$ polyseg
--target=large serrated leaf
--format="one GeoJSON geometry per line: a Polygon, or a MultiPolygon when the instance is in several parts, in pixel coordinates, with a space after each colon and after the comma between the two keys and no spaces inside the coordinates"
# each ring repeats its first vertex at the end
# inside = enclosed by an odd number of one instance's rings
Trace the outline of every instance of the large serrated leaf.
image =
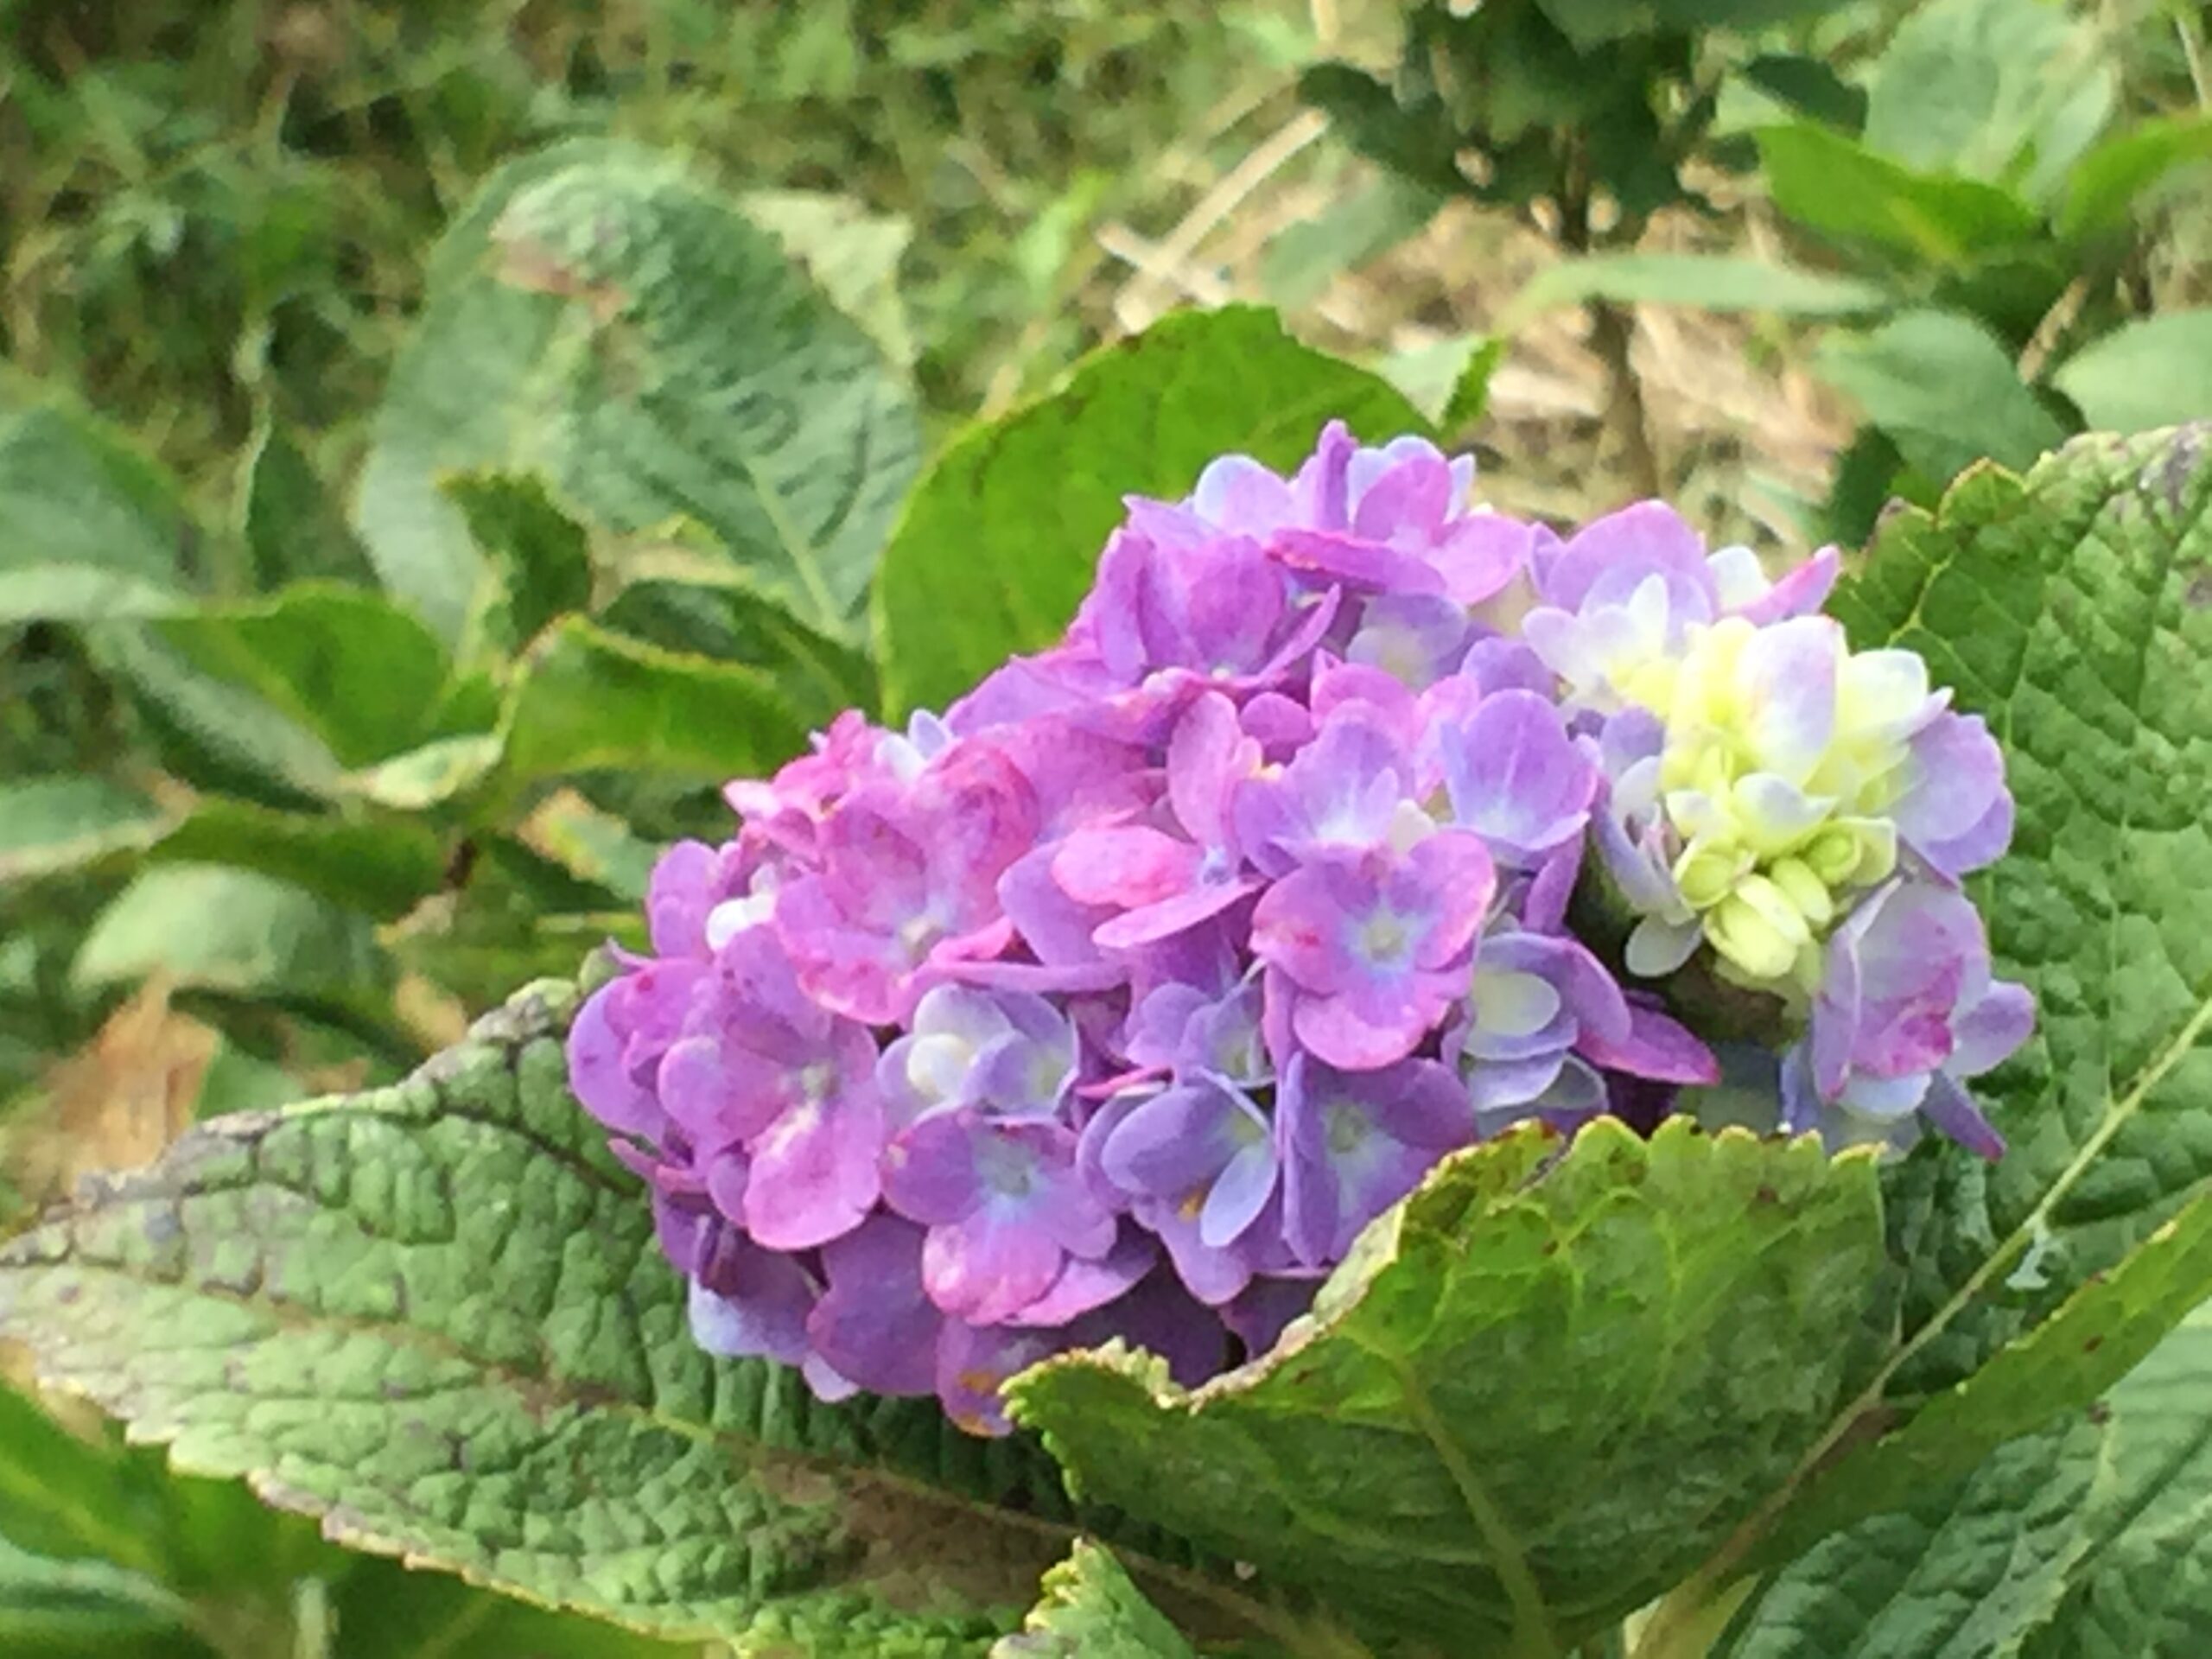
{"type": "MultiPolygon", "coordinates": [[[[2212,652],[2212,463],[2203,426],[2133,438],[2083,437],[2019,477],[1986,466],[1960,480],[1936,512],[1897,514],[1833,606],[1861,647],[1894,644],[1918,651],[1964,708],[1984,714],[2006,748],[2020,824],[2011,855],[1974,881],[2000,974],[2028,982],[2039,1000],[2039,1030],[2027,1049],[1975,1086],[2012,1148],[1995,1166],[1937,1142],[1885,1176],[1892,1254],[1906,1272],[1903,1343],[1792,1476],[1678,1592],[1640,1653],[1665,1654],[1728,1580],[1781,1541],[1896,1498],[1916,1463],[1941,1451],[1946,1420],[1974,1426],[1955,1450],[1972,1454],[2088,1399],[2205,1293],[2212,1168],[2212,696],[2202,666],[2212,652]],[[1905,1426],[1815,1479],[1836,1456],[1903,1419],[1905,1426]]],[[[1933,1481],[1958,1473],[1946,1452],[1923,1465],[1933,1481]]]]}
{"type": "Polygon", "coordinates": [[[395,372],[360,484],[354,521],[384,580],[450,641],[459,638],[485,569],[458,509],[438,491],[439,474],[461,468],[538,471],[600,528],[629,533],[681,514],[708,526],[738,564],[817,628],[845,632],[918,459],[918,424],[910,390],[857,325],[841,314],[734,204],[694,182],[672,159],[617,143],[576,141],[510,165],[489,182],[433,256],[425,316],[395,372]]]}
{"type": "Polygon", "coordinates": [[[2018,479],[1987,467],[1961,481],[1935,515],[1909,511],[1892,520],[1833,606],[1861,647],[1893,643],[1919,652],[1963,709],[1985,715],[2006,749],[2019,820],[2012,852],[1974,882],[2001,974],[2028,982],[2040,1003],[2037,1038],[2011,1064],[1976,1085],[2012,1148],[1995,1166],[1935,1147],[1902,1168],[1890,1185],[1900,1249],[1916,1268],[1909,1318],[1925,1351],[1917,1380],[1951,1380],[2094,1272],[2113,1267],[2212,1178],[2212,428],[2201,426],[2132,439],[2080,438],[2018,479]],[[2033,1246],[2037,1281],[2004,1295],[2000,1281],[2033,1246]]]}
{"type": "Polygon", "coordinates": [[[702,1659],[697,1648],[670,1647],[600,1623],[533,1608],[442,1575],[411,1572],[396,1561],[345,1553],[328,1546],[302,1518],[269,1510],[235,1483],[181,1478],[169,1473],[158,1451],[124,1446],[121,1436],[67,1427],[23,1395],[0,1386],[0,1650],[15,1659],[253,1659],[308,1653],[336,1659],[702,1659]]]}
{"type": "MultiPolygon", "coordinates": [[[[1896,1433],[1849,1446],[1809,1486],[1803,1500],[1781,1516],[1758,1553],[1765,1561],[1786,1560],[1820,1536],[1860,1518],[1905,1510],[1916,1497],[1964,1475],[2009,1442],[2081,1406],[2125,1376],[2212,1287],[2212,1196],[2205,1194],[2111,1271],[2088,1282],[2052,1316],[1955,1387],[1929,1399],[1896,1433]]],[[[1877,1408],[1868,1420],[1878,1424],[1885,1414],[1877,1408]]]]}
{"type": "Polygon", "coordinates": [[[1986,1659],[2000,1655],[2045,1659],[2196,1659],[2212,1647],[2212,1305],[2190,1317],[2094,1409],[2071,1411],[2036,1434],[2003,1445],[1963,1479],[1927,1480],[1891,1511],[1834,1536],[1777,1575],[1742,1617],[1724,1651],[1733,1659],[1986,1659]]]}
{"type": "Polygon", "coordinates": [[[1039,649],[1059,636],[1090,584],[1098,552],[1131,493],[1174,499],[1186,492],[1207,461],[1227,452],[1246,452],[1274,467],[1291,466],[1309,452],[1325,421],[1340,417],[1369,442],[1429,429],[1417,410],[1383,379],[1298,344],[1265,309],[1236,306],[1217,312],[1177,315],[1084,361],[1059,393],[964,435],[939,457],[916,491],[886,556],[874,603],[887,709],[895,715],[955,698],[1012,653],[1039,649]]]}
{"type": "Polygon", "coordinates": [[[1555,1141],[1528,1130],[1449,1160],[1405,1205],[1375,1224],[1323,1292],[1314,1316],[1263,1360],[1190,1393],[1173,1387],[1154,1362],[1108,1351],[1045,1362],[1010,1385],[1016,1418],[1041,1431],[1081,1491],[1163,1524],[1280,1582],[1308,1586],[1366,1632],[1428,1639],[1446,1650],[1555,1654],[1662,1592],[1789,1469],[1866,1367],[1866,1325],[1882,1255],[1875,1166],[1862,1154],[1830,1160],[1814,1141],[1760,1141],[1739,1130],[1710,1137],[1677,1120],[1647,1143],[1618,1122],[1601,1119],[1559,1158],[1555,1141]]]}
{"type": "Polygon", "coordinates": [[[108,1180],[0,1252],[0,1332],[27,1342],[48,1381],[88,1395],[194,1471],[248,1477],[271,1502],[315,1515],[340,1541],[445,1567],[532,1599],[586,1609],[662,1635],[721,1636],[751,1651],[856,1659],[953,1659],[1014,1627],[1075,1530],[1057,1475],[1033,1445],[970,1440],[931,1401],[817,1403],[792,1370],[708,1358],[689,1338],[681,1281],[660,1260],[644,1193],[567,1093],[560,1034],[575,994],[552,983],[533,988],[405,1085],[204,1125],[145,1174],[108,1180]]]}

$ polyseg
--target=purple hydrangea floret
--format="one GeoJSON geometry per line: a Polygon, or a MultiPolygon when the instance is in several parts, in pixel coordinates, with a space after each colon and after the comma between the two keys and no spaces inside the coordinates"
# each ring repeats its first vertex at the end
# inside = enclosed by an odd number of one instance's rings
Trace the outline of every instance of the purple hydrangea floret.
{"type": "Polygon", "coordinates": [[[1077,617],[1057,645],[1006,664],[960,702],[891,732],[846,714],[772,779],[728,785],[735,834],[668,849],[646,895],[649,953],[626,954],[578,1012],[568,1043],[573,1090],[651,1190],[659,1243],[687,1283],[692,1333],[709,1352],[798,1367],[817,1395],[936,1395],[964,1428],[1005,1433],[999,1385],[1052,1353],[1121,1337],[1192,1384],[1273,1344],[1367,1226],[1452,1154],[1525,1123],[1564,1135],[1605,1114],[1645,1131],[1720,1077],[1706,1036],[1716,980],[1753,994],[1786,1129],[1902,1147],[1927,1129],[1993,1158],[2004,1144],[1968,1087],[2029,1039],[2033,1004],[2001,977],[1961,877],[2002,854],[2013,823],[1999,747],[1904,652],[1853,652],[1821,608],[1838,572],[1833,549],[1772,582],[1745,548],[1717,551],[1663,505],[1637,505],[1565,536],[1474,505],[1472,466],[1414,437],[1366,448],[1335,423],[1289,476],[1240,455],[1216,461],[1181,502],[1131,499],[1077,617]]]}

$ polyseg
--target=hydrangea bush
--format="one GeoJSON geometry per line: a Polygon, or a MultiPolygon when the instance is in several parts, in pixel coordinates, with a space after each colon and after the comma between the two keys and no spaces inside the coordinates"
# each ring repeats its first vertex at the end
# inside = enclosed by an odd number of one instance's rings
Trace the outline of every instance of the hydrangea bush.
{"type": "MultiPolygon", "coordinates": [[[[1345,433],[1432,432],[1397,389],[1243,308],[1179,315],[1089,360],[1060,391],[951,440],[900,501],[912,435],[850,335],[730,297],[779,257],[668,170],[588,144],[521,163],[454,232],[361,520],[385,593],[317,582],[149,622],[202,673],[327,730],[317,811],[207,798],[102,918],[72,978],[137,972],[149,939],[251,957],[201,995],[306,994],[346,955],[280,895],[308,880],[454,948],[508,1001],[404,1082],[199,1124],[144,1171],[99,1179],[0,1246],[0,1334],[193,1471],[239,1477],[343,1542],[676,1640],[807,1659],[2200,1659],[2212,1632],[2202,1559],[2212,1333],[2212,607],[2204,569],[2212,455],[2205,429],[2077,441],[2019,474],[1982,465],[1853,554],[1769,574],[1649,504],[1562,535],[1476,510],[1468,469],[1414,438],[1364,450],[1345,433]],[[645,855],[678,823],[719,842],[645,855]],[[529,910],[556,852],[575,870],[529,910]]],[[[32,1556],[0,1616],[16,1641],[93,1587],[78,1563],[32,1556]]],[[[372,1596],[334,1651],[411,1640],[372,1596]]],[[[168,1606],[117,1555],[111,1609],[168,1606]]],[[[106,859],[118,842],[74,830],[34,857],[106,859]]],[[[575,1628],[576,1651],[643,1653],[646,1637],[575,1628]]]]}
{"type": "Polygon", "coordinates": [[[573,1089],[651,1187],[661,1244],[689,1281],[691,1331],[708,1351],[800,1365],[818,1395],[936,1394],[963,1427],[1002,1433],[1000,1383],[1046,1355],[1120,1337],[1157,1355],[1187,1384],[1269,1349],[1369,1224],[1452,1152],[1535,1119],[1565,1135],[1605,1114],[1646,1131],[1721,1079],[1720,1039],[1791,1131],[1903,1148],[1929,1130],[1994,1160],[2005,1148],[1967,1086],[2031,1035],[2031,995],[1993,976],[1981,919],[1958,883],[2005,852],[2014,818],[1998,745],[1905,649],[1853,651],[1823,606],[1839,571],[1833,548],[1773,582],[1746,548],[1716,550],[1663,504],[1636,505],[1562,536],[1474,505],[1472,466],[1414,436],[1367,448],[1335,423],[1288,478],[1240,454],[1215,460],[1181,502],[1134,498],[1063,640],[1007,664],[963,699],[890,732],[849,712],[771,780],[731,783],[732,839],[674,846],[652,876],[650,955],[630,955],[583,1007],[568,1040],[573,1089]]]}

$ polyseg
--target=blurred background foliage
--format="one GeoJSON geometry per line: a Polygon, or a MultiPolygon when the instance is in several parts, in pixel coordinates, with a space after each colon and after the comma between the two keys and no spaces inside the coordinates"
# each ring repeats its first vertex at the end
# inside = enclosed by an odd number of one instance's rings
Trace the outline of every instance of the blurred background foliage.
{"type": "MultiPolygon", "coordinates": [[[[970,422],[1007,419],[1079,359],[1181,308],[1269,303],[1301,341],[1379,368],[1442,435],[1475,448],[1496,504],[1566,521],[1662,490],[1719,534],[1780,555],[1861,536],[1887,499],[1926,496],[1976,456],[2021,464],[2069,431],[2212,416],[2212,103],[2204,16],[2184,0],[1874,0],[1818,7],[1787,0],[1238,0],[1217,7],[1103,0],[315,3],[0,2],[0,1225],[97,1171],[143,1164],[194,1117],[395,1078],[521,981],[627,938],[656,846],[725,823],[715,782],[774,766],[842,706],[878,709],[887,648],[918,632],[878,557],[960,561],[957,469],[929,465],[970,422]]],[[[645,1644],[336,1550],[235,1490],[175,1478],[92,1422],[0,1389],[0,1649],[11,1654],[622,1655],[645,1644]]],[[[1249,319],[1226,330],[1293,378],[1319,372],[1249,319]]]]}

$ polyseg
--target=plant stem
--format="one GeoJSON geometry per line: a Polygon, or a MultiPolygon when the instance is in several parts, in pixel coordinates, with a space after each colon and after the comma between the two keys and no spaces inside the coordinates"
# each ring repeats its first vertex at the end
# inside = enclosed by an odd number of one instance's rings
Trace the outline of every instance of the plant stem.
{"type": "Polygon", "coordinates": [[[2208,79],[2202,48],[2187,8],[2177,6],[2174,22],[2194,92],[2200,109],[2212,111],[2212,80],[2208,79]]]}
{"type": "Polygon", "coordinates": [[[1650,1622],[1635,1643],[1631,1659],[1706,1659],[1714,1643],[1754,1588],[1757,1579],[1747,1574],[1707,1596],[1699,1579],[1694,1577],[1660,1602],[1650,1622]]]}
{"type": "Polygon", "coordinates": [[[1663,493],[1663,483],[1656,453],[1651,441],[1648,415],[1630,355],[1634,326],[1632,314],[1610,302],[1601,301],[1591,302],[1592,344],[1608,373],[1607,423],[1613,430],[1620,448],[1622,463],[1638,497],[1655,498],[1663,493]]]}
{"type": "MultiPolygon", "coordinates": [[[[1630,485],[1640,499],[1662,495],[1662,481],[1640,385],[1632,364],[1633,312],[1604,301],[1592,301],[1586,308],[1592,328],[1591,343],[1606,372],[1605,425],[1612,430],[1630,485]]],[[[1573,140],[1560,156],[1556,194],[1560,219],[1559,240],[1570,254],[1579,257],[1590,252],[1596,238],[1592,220],[1592,191],[1587,158],[1580,140],[1573,140]]],[[[1642,220],[1624,221],[1622,240],[1631,245],[1640,232],[1642,220]]]]}

